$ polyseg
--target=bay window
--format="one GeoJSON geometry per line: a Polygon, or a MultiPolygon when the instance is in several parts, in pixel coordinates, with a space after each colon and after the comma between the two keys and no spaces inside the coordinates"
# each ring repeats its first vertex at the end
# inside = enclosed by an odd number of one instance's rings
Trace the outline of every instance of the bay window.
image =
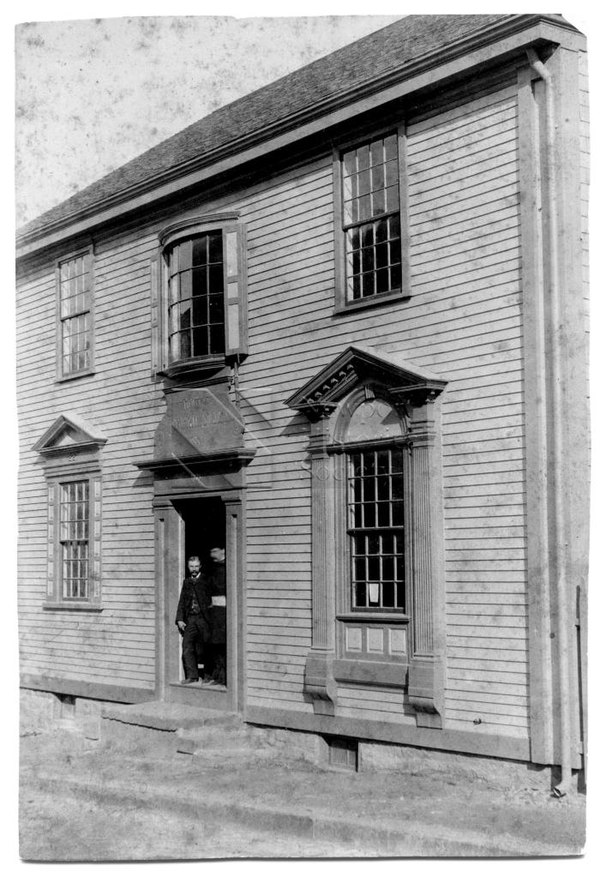
{"type": "Polygon", "coordinates": [[[246,352],[244,246],[242,229],[237,221],[237,214],[220,214],[186,220],[169,227],[160,235],[161,247],[152,264],[152,327],[153,371],[157,376],[178,377],[193,376],[201,371],[222,366],[228,360],[244,358],[246,352]]]}

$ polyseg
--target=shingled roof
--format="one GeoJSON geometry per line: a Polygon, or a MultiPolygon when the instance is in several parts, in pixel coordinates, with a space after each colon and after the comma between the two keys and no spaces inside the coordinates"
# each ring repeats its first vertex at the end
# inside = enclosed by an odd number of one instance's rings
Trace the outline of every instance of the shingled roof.
{"type": "Polygon", "coordinates": [[[19,229],[18,237],[22,238],[89,209],[108,198],[126,194],[129,189],[138,186],[204,157],[208,161],[216,151],[220,155],[229,147],[233,152],[241,139],[251,136],[261,137],[261,132],[321,103],[337,99],[342,100],[355,89],[399,71],[415,60],[481,30],[520,16],[502,15],[417,15],[405,17],[217,110],[90,185],[19,229]]]}

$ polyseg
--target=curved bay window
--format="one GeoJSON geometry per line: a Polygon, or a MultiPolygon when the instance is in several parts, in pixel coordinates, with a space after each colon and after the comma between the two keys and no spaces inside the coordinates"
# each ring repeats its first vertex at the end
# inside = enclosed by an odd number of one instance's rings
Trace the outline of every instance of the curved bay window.
{"type": "Polygon", "coordinates": [[[405,612],[406,603],[404,479],[403,452],[399,447],[379,450],[362,449],[348,455],[348,528],[351,558],[351,610],[379,610],[405,612]]]}
{"type": "Polygon", "coordinates": [[[152,261],[152,289],[153,373],[171,377],[194,373],[200,369],[220,367],[227,357],[243,357],[246,353],[244,251],[241,229],[235,214],[217,214],[180,222],[166,229],[160,237],[161,247],[159,254],[152,261]],[[162,262],[162,272],[157,269],[162,262]]]}
{"type": "Polygon", "coordinates": [[[213,354],[221,354],[225,352],[223,236],[220,230],[205,233],[173,245],[167,254],[168,290],[168,349],[170,362],[213,354]]]}

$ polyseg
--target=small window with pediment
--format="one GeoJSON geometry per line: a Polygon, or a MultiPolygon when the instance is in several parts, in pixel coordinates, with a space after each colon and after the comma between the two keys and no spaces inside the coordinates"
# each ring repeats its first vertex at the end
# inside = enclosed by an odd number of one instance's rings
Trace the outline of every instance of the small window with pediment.
{"type": "Polygon", "coordinates": [[[101,547],[102,501],[101,452],[107,439],[100,430],[77,415],[71,414],[58,417],[35,444],[33,449],[39,456],[47,484],[47,583],[44,609],[101,611],[101,547]]]}

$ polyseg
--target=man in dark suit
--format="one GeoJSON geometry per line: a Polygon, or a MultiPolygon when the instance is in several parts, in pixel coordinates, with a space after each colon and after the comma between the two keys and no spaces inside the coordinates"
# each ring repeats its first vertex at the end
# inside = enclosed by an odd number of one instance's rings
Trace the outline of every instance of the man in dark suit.
{"type": "Polygon", "coordinates": [[[208,684],[226,685],[226,619],[227,615],[226,600],[225,550],[221,547],[213,547],[210,552],[212,565],[209,577],[209,584],[211,599],[209,614],[211,632],[210,643],[207,653],[207,673],[211,678],[208,684]]]}
{"type": "Polygon", "coordinates": [[[182,684],[191,684],[199,681],[199,674],[198,665],[204,662],[206,646],[210,638],[210,629],[209,608],[211,600],[208,581],[201,573],[201,565],[198,557],[194,556],[188,559],[189,576],[184,579],[177,610],[176,619],[177,626],[182,636],[182,657],[185,674],[182,684]]]}

